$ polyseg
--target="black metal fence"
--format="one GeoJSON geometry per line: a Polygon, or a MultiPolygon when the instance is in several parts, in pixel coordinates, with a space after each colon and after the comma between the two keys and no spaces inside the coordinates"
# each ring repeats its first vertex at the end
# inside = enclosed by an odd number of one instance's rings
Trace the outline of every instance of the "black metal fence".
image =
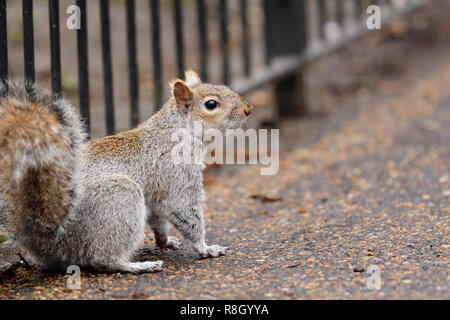
{"type": "MultiPolygon", "coordinates": [[[[367,8],[370,4],[379,4],[382,8],[382,23],[415,9],[426,3],[426,0],[382,0],[378,1],[356,0],[260,0],[264,15],[264,48],[265,64],[255,69],[252,63],[254,50],[249,36],[247,0],[218,0],[219,16],[220,62],[221,82],[230,85],[243,94],[271,81],[278,85],[279,94],[284,99],[279,101],[279,106],[283,114],[289,114],[296,111],[291,107],[296,104],[295,97],[285,98],[293,92],[301,74],[297,71],[306,63],[340,47],[362,35],[370,31],[366,26],[367,8]],[[239,49],[242,62],[242,72],[237,76],[230,74],[230,43],[229,19],[227,7],[231,1],[238,1],[240,14],[238,18],[242,28],[242,41],[239,49]],[[318,26],[320,41],[311,42],[310,31],[311,21],[318,26]],[[327,35],[327,25],[334,20],[334,36],[327,35]]],[[[99,25],[87,25],[86,0],[76,0],[76,4],[80,10],[80,27],[77,31],[78,87],[80,113],[90,129],[90,100],[88,40],[89,30],[93,28],[101,28],[101,38],[106,131],[111,135],[115,130],[115,115],[113,77],[113,66],[111,56],[110,0],[98,0],[100,15],[99,25]]],[[[126,0],[124,6],[126,17],[126,42],[127,46],[130,125],[135,126],[140,122],[139,105],[139,68],[137,56],[136,33],[136,0],[126,0]]],[[[153,94],[155,106],[161,106],[163,95],[160,7],[160,0],[137,0],[147,1],[151,25],[148,39],[152,43],[153,85],[153,94]]],[[[56,95],[62,95],[59,0],[48,0],[52,91],[56,95]]],[[[33,18],[33,0],[22,0],[24,71],[27,89],[31,94],[35,80],[35,70],[33,18]]],[[[207,39],[210,30],[207,17],[208,13],[206,0],[195,0],[196,9],[198,52],[198,69],[202,78],[207,81],[210,77],[209,61],[211,57],[207,39]]],[[[181,77],[186,66],[185,59],[185,41],[183,25],[185,3],[181,0],[172,0],[174,32],[176,75],[181,77]]],[[[0,81],[7,84],[8,75],[7,0],[0,0],[0,81]]],[[[2,96],[8,92],[0,92],[2,96]]]]}

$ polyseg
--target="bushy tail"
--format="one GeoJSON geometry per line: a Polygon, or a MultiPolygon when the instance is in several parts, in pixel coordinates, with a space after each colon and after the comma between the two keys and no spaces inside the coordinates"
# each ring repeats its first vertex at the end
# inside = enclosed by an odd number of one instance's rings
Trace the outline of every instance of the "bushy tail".
{"type": "Polygon", "coordinates": [[[3,203],[0,209],[0,220],[4,220],[8,231],[19,244],[30,250],[33,255],[37,256],[41,255],[47,242],[52,239],[78,193],[77,172],[83,156],[83,146],[85,135],[79,117],[65,100],[53,97],[49,94],[43,94],[35,93],[31,95],[27,95],[22,85],[10,85],[8,96],[0,98],[0,199],[3,203]]]}

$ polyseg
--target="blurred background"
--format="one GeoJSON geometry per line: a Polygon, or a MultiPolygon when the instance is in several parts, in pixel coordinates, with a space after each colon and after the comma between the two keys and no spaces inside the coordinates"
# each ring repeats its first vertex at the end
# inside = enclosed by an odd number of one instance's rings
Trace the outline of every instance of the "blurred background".
{"type": "MultiPolygon", "coordinates": [[[[427,31],[432,20],[427,20],[422,5],[431,2],[445,6],[445,1],[386,0],[382,1],[344,0],[265,1],[261,0],[181,0],[140,0],[132,1],[132,21],[124,0],[104,1],[103,5],[108,8],[109,26],[102,37],[101,1],[86,1],[87,27],[87,45],[90,112],[92,137],[98,137],[132,127],[130,108],[129,43],[130,37],[127,33],[127,21],[133,25],[136,51],[136,101],[140,122],[151,116],[168,96],[168,82],[180,75],[180,68],[192,68],[214,83],[226,83],[248,96],[257,109],[265,109],[258,113],[252,126],[275,124],[285,107],[279,98],[294,90],[302,91],[297,96],[284,99],[284,104],[295,105],[285,112],[289,117],[296,113],[300,115],[328,106],[339,104],[338,100],[350,92],[363,95],[370,87],[379,72],[401,73],[401,61],[395,58],[403,55],[402,39],[409,32],[414,32],[426,42],[438,36],[427,31]],[[112,91],[110,100],[105,102],[104,66],[102,52],[102,40],[105,36],[110,39],[110,53],[112,91]],[[380,32],[367,30],[366,21],[370,15],[365,11],[370,4],[379,4],[382,8],[383,27],[380,32]],[[327,61],[351,46],[357,48],[328,71],[327,61]],[[396,39],[389,53],[378,55],[377,50],[378,42],[396,39]],[[114,127],[107,130],[105,118],[105,105],[114,110],[114,127]],[[400,16],[411,11],[417,12],[413,19],[397,19],[392,26],[384,22],[400,16]],[[317,69],[325,69],[326,79],[317,80],[319,71],[317,69]],[[370,39],[360,37],[367,33],[371,33],[370,39]],[[318,68],[314,62],[322,57],[318,68]],[[323,90],[317,100],[318,91],[323,90]],[[277,86],[285,89],[277,91],[277,86]]],[[[77,31],[66,28],[66,21],[72,15],[65,10],[78,1],[59,0],[61,78],[62,90],[68,99],[79,107],[77,31]]],[[[33,5],[34,45],[36,81],[40,87],[51,88],[51,70],[49,24],[49,2],[45,0],[34,0],[33,5]]],[[[22,12],[22,2],[7,0],[7,30],[10,79],[24,79],[22,12]]],[[[437,33],[446,34],[444,28],[437,33]]]]}

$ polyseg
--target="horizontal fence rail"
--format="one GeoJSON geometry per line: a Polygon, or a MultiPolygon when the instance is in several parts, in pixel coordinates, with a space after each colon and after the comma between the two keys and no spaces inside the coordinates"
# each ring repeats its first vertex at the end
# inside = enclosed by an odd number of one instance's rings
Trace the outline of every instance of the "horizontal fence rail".
{"type": "MultiPolygon", "coordinates": [[[[240,0],[236,1],[216,0],[214,6],[207,0],[184,1],[180,0],[170,0],[173,33],[174,59],[174,77],[182,77],[185,67],[193,67],[186,62],[186,33],[190,32],[196,35],[197,61],[194,67],[205,82],[212,78],[212,65],[221,66],[215,71],[220,73],[220,82],[228,84],[241,93],[245,93],[295,72],[303,65],[345,45],[370,31],[366,24],[368,5],[381,5],[383,24],[399,16],[417,9],[432,0],[406,0],[402,1],[388,0],[373,1],[363,0],[306,0],[240,0]],[[257,47],[252,36],[250,16],[250,1],[254,5],[255,1],[263,14],[264,22],[261,29],[262,46],[257,47]],[[241,40],[236,51],[231,39],[230,19],[240,24],[241,40]],[[195,28],[186,30],[185,25],[187,21],[185,9],[187,5],[193,6],[195,28]],[[265,64],[255,68],[255,47],[264,50],[265,64]],[[312,41],[310,37],[310,20],[315,20],[318,27],[319,41],[312,41]],[[232,61],[237,55],[241,64],[239,75],[232,71],[232,61]],[[212,49],[209,39],[215,35],[220,44],[217,50],[212,49]],[[230,16],[231,5],[236,7],[238,17],[230,16]],[[211,27],[211,15],[217,18],[217,27],[211,27]],[[326,32],[333,29],[334,33],[326,32]]],[[[76,32],[76,48],[78,68],[78,91],[80,113],[88,129],[92,127],[90,81],[88,40],[91,29],[100,30],[101,46],[101,61],[90,61],[102,65],[103,79],[104,120],[107,134],[116,132],[116,119],[114,93],[113,47],[111,42],[116,40],[111,32],[111,4],[109,0],[95,0],[88,3],[97,1],[100,14],[97,25],[87,24],[87,0],[75,0],[79,23],[76,32]]],[[[151,56],[147,61],[152,65],[152,97],[157,110],[163,103],[163,49],[161,10],[166,3],[159,0],[125,0],[123,4],[123,15],[126,27],[124,43],[127,53],[127,77],[130,124],[133,128],[141,121],[140,106],[140,85],[139,44],[137,40],[137,5],[147,1],[149,30],[138,30],[149,34],[147,38],[151,45],[151,56]]],[[[48,0],[51,88],[55,96],[61,96],[64,90],[63,85],[61,54],[61,28],[66,26],[60,15],[60,6],[68,3],[57,0],[48,0]]],[[[24,76],[27,93],[33,94],[35,79],[35,48],[33,12],[33,0],[22,0],[24,76]]],[[[9,76],[7,10],[8,1],[0,0],[0,96],[7,94],[9,76]]]]}

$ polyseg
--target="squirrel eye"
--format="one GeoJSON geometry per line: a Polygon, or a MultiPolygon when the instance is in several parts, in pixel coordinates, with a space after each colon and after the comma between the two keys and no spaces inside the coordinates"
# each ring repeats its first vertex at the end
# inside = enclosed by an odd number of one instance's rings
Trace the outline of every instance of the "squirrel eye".
{"type": "Polygon", "coordinates": [[[212,110],[218,107],[219,105],[217,101],[213,100],[209,100],[205,103],[205,107],[209,110],[212,110]]]}

